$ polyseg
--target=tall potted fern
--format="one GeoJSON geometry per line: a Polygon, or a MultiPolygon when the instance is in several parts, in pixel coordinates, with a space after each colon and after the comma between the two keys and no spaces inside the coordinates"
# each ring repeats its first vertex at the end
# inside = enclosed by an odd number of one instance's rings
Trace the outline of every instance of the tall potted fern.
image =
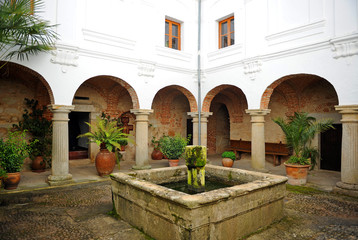
{"type": "Polygon", "coordinates": [[[301,185],[307,182],[308,167],[315,166],[318,155],[318,150],[310,145],[316,134],[323,132],[333,127],[333,120],[330,119],[326,120],[318,121],[313,117],[304,112],[295,112],[293,117],[289,117],[288,121],[284,121],[281,117],[272,120],[279,125],[283,131],[285,135],[287,146],[293,150],[293,155],[285,163],[286,169],[286,173],[288,177],[288,183],[292,185],[301,185]]]}
{"type": "Polygon", "coordinates": [[[103,118],[98,117],[96,124],[85,123],[90,126],[91,131],[84,134],[79,135],[78,137],[87,137],[90,142],[96,143],[100,147],[100,151],[97,155],[95,160],[95,164],[98,174],[101,176],[109,175],[114,170],[116,158],[115,153],[115,149],[120,149],[121,145],[120,142],[124,140],[129,140],[128,137],[130,135],[122,132],[123,129],[118,127],[116,121],[110,121],[109,119],[103,118]]]}

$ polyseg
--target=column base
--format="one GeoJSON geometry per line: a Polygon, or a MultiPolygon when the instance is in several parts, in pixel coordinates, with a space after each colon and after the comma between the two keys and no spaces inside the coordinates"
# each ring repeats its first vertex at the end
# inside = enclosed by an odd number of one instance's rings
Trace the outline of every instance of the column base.
{"type": "Polygon", "coordinates": [[[345,195],[354,197],[358,197],[358,184],[352,184],[341,182],[337,182],[336,186],[333,188],[333,192],[345,195]]]}
{"type": "Polygon", "coordinates": [[[142,170],[151,169],[151,165],[147,165],[141,166],[134,165],[133,167],[132,165],[132,169],[137,170],[142,170]]]}
{"type": "Polygon", "coordinates": [[[269,173],[269,170],[264,168],[256,168],[252,167],[252,171],[255,171],[263,173],[269,173]]]}
{"type": "Polygon", "coordinates": [[[48,176],[48,182],[50,186],[57,186],[69,184],[74,183],[73,179],[71,174],[66,174],[68,175],[52,175],[48,176]]]}

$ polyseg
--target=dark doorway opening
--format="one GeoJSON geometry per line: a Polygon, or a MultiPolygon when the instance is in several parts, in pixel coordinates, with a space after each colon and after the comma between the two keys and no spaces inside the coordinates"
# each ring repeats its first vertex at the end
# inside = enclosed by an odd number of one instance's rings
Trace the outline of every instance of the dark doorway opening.
{"type": "Polygon", "coordinates": [[[187,119],[187,137],[190,133],[191,137],[190,140],[188,144],[189,145],[193,145],[193,126],[192,119],[187,119]]]}
{"type": "Polygon", "coordinates": [[[86,138],[77,138],[78,135],[85,133],[89,131],[89,126],[84,122],[89,122],[89,113],[87,112],[71,112],[69,115],[69,158],[70,160],[77,159],[81,159],[88,158],[88,139],[86,138]]]}
{"type": "Polygon", "coordinates": [[[342,135],[342,124],[335,124],[333,125],[335,129],[331,129],[325,132],[321,133],[321,156],[320,167],[321,169],[337,171],[341,171],[341,157],[342,135]]]}

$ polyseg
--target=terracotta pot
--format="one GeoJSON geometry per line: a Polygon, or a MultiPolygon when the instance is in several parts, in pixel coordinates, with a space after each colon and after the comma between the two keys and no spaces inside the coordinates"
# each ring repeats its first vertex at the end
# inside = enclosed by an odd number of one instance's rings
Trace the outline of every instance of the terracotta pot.
{"type": "Polygon", "coordinates": [[[108,175],[112,172],[115,166],[115,162],[116,156],[115,158],[115,153],[111,152],[110,152],[106,149],[101,149],[99,153],[97,155],[95,161],[95,165],[99,176],[103,176],[108,175]]]}
{"type": "Polygon", "coordinates": [[[36,156],[34,160],[33,159],[31,167],[33,172],[44,172],[46,168],[46,163],[43,158],[43,156],[36,156]]]}
{"type": "Polygon", "coordinates": [[[5,189],[8,190],[16,189],[17,188],[19,183],[21,179],[21,175],[20,172],[16,172],[14,173],[7,173],[7,177],[3,179],[4,183],[5,189]]]}
{"type": "Polygon", "coordinates": [[[178,166],[179,162],[179,159],[168,159],[169,165],[171,167],[173,167],[178,166]]]}
{"type": "Polygon", "coordinates": [[[234,161],[232,159],[228,158],[222,158],[222,165],[225,167],[232,167],[234,163],[234,161]]]}
{"type": "Polygon", "coordinates": [[[293,185],[301,185],[306,184],[307,180],[308,171],[311,165],[298,165],[288,164],[284,163],[284,164],[286,168],[286,174],[288,178],[288,184],[293,185]]]}
{"type": "Polygon", "coordinates": [[[160,150],[156,149],[154,149],[151,155],[151,158],[154,160],[159,160],[163,159],[163,154],[160,150]]]}

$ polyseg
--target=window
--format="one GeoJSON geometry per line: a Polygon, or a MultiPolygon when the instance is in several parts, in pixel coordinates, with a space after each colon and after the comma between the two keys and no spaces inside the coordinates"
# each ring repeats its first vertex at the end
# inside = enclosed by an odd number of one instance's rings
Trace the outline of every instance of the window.
{"type": "Polygon", "coordinates": [[[223,48],[234,44],[235,43],[234,26],[234,17],[231,17],[219,22],[219,48],[223,48]]]}
{"type": "Polygon", "coordinates": [[[176,22],[168,20],[166,20],[165,23],[165,46],[170,48],[180,50],[180,24],[176,22]]]}

